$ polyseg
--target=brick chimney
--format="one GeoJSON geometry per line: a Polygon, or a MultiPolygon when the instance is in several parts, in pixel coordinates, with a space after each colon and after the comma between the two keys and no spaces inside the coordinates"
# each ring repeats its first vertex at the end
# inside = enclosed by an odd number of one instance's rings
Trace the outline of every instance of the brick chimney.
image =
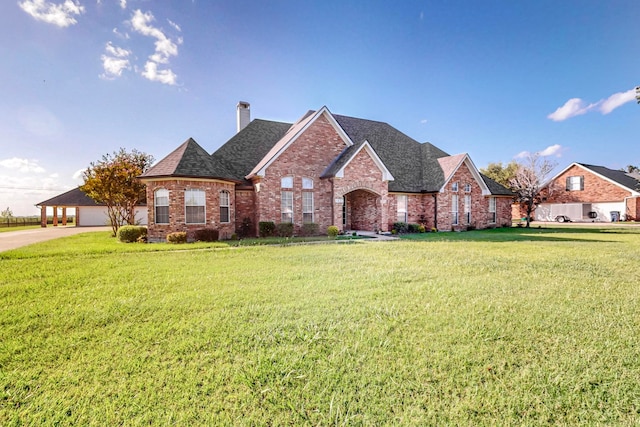
{"type": "Polygon", "coordinates": [[[237,105],[237,132],[239,132],[247,126],[251,122],[250,115],[250,105],[248,102],[240,101],[237,105]]]}

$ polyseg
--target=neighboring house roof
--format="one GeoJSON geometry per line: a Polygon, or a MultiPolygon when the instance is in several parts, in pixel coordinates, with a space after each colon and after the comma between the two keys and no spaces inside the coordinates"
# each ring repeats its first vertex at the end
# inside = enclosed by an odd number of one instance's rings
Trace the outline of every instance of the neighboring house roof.
{"type": "Polygon", "coordinates": [[[633,174],[618,170],[614,170],[601,166],[590,165],[578,163],[577,164],[596,173],[633,192],[640,192],[640,180],[633,174]]]}
{"type": "Polygon", "coordinates": [[[636,195],[640,195],[640,176],[635,173],[628,173],[623,171],[610,169],[603,166],[592,165],[574,162],[562,170],[547,182],[545,186],[550,184],[572,167],[575,166],[585,169],[622,188],[633,193],[636,195]]]}
{"type": "MultiPolygon", "coordinates": [[[[263,174],[265,169],[319,117],[324,116],[345,142],[345,149],[327,168],[322,175],[323,178],[338,176],[344,168],[364,146],[382,163],[383,174],[388,181],[388,191],[415,193],[440,191],[448,176],[438,160],[451,156],[428,142],[420,143],[386,123],[333,114],[325,107],[315,111],[309,111],[294,124],[255,119],[212,154],[208,155],[192,138],[188,140],[144,174],[140,178],[179,177],[203,177],[224,179],[250,185],[249,179],[263,174]]],[[[489,192],[496,195],[511,195],[510,191],[479,173],[470,160],[470,168],[479,181],[484,181],[489,192]]]]}
{"type": "MultiPolygon", "coordinates": [[[[78,187],[73,189],[49,199],[36,204],[36,206],[47,206],[70,207],[83,207],[106,206],[104,203],[98,203],[90,197],[78,187]]],[[[144,198],[137,202],[137,206],[146,206],[146,199],[144,198]]]]}
{"type": "Polygon", "coordinates": [[[63,206],[67,207],[86,206],[105,206],[102,204],[97,203],[92,199],[78,187],[49,199],[36,204],[36,206],[63,206]]]}

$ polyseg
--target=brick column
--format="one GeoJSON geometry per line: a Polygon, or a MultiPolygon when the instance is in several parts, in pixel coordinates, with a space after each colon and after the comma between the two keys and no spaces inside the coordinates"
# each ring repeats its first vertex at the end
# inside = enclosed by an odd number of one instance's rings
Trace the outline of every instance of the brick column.
{"type": "Polygon", "coordinates": [[[41,209],[41,226],[42,228],[46,228],[47,226],[47,219],[46,210],[46,206],[42,206],[41,209]]]}
{"type": "Polygon", "coordinates": [[[53,208],[53,225],[54,227],[58,226],[58,218],[57,214],[58,208],[59,207],[55,206],[53,208]]]}
{"type": "Polygon", "coordinates": [[[62,225],[65,226],[67,225],[67,220],[66,207],[63,207],[62,210],[62,225]]]}

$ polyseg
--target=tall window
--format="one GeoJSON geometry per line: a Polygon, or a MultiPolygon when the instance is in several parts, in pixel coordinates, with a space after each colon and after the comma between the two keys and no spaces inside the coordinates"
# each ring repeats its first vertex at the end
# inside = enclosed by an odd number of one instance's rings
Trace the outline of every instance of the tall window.
{"type": "Polygon", "coordinates": [[[584,190],[584,177],[582,176],[571,176],[566,178],[566,190],[569,191],[577,191],[584,190]]]}
{"type": "Polygon", "coordinates": [[[489,200],[489,222],[492,223],[496,223],[496,198],[494,197],[490,197],[489,200]]]}
{"type": "Polygon", "coordinates": [[[229,192],[225,190],[220,192],[220,223],[226,223],[230,222],[230,201],[229,192]]]}
{"type": "Polygon", "coordinates": [[[155,224],[169,224],[169,191],[166,189],[157,189],[154,193],[155,217],[155,224]]]}
{"type": "Polygon", "coordinates": [[[464,198],[464,208],[465,220],[466,224],[471,224],[471,196],[469,195],[465,195],[464,198]]]}
{"type": "Polygon", "coordinates": [[[458,195],[452,195],[452,200],[451,198],[452,204],[451,210],[452,214],[452,225],[458,225],[459,223],[458,199],[458,195]]]}
{"type": "Polygon", "coordinates": [[[401,222],[406,223],[407,221],[407,195],[397,195],[397,222],[401,222]]]}
{"type": "Polygon", "coordinates": [[[185,222],[188,224],[205,224],[205,193],[203,190],[193,189],[185,190],[185,222]]]}
{"type": "Polygon", "coordinates": [[[314,203],[313,196],[313,192],[309,191],[302,191],[302,199],[303,219],[303,223],[313,223],[314,218],[313,217],[314,203]]]}
{"type": "Polygon", "coordinates": [[[293,191],[281,191],[281,223],[293,223],[293,191]]]}

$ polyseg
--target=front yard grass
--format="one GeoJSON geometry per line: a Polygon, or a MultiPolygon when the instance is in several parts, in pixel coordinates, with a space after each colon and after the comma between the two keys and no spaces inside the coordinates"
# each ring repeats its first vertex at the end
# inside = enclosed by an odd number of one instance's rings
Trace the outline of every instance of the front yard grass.
{"type": "Polygon", "coordinates": [[[226,243],[183,245],[118,243],[105,232],[82,234],[0,254],[0,424],[5,425],[505,425],[635,425],[640,419],[640,286],[640,229],[503,229],[457,233],[426,233],[421,240],[326,245],[229,247],[226,243]]]}

